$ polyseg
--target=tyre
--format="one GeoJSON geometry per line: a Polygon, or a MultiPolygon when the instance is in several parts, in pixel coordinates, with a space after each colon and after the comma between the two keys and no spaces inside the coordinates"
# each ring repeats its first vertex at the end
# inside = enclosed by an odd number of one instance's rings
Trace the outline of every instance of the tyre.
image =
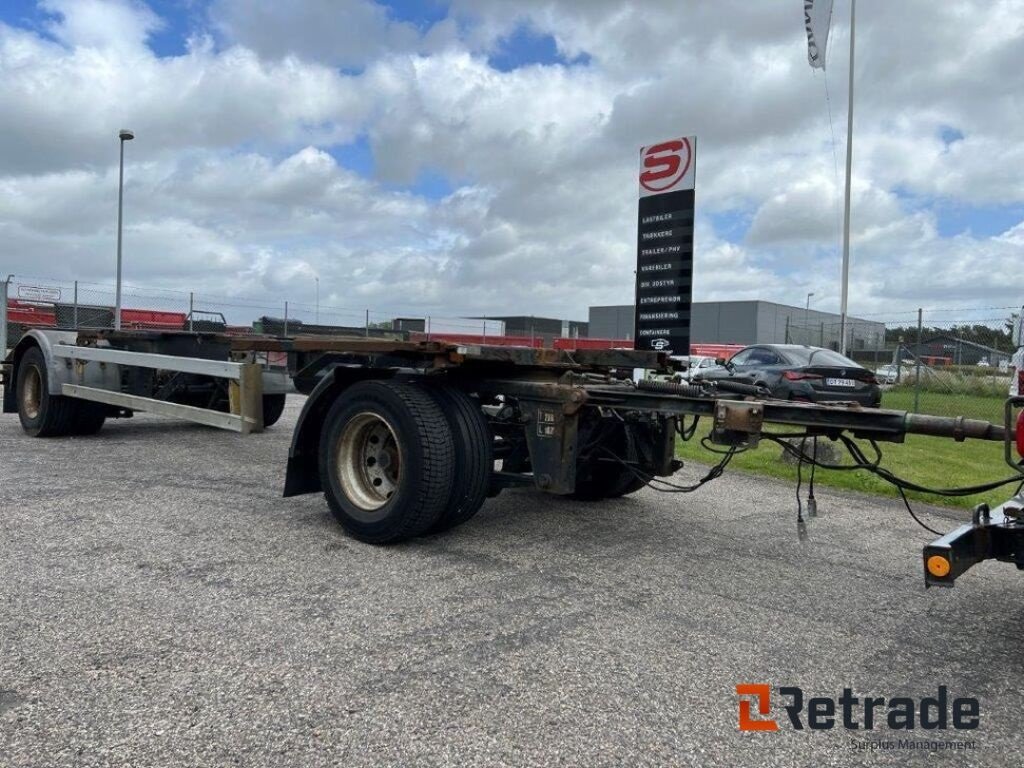
{"type": "Polygon", "coordinates": [[[48,377],[43,352],[37,347],[31,347],[23,356],[18,366],[16,387],[19,419],[25,432],[34,437],[46,437],[67,435],[73,432],[78,402],[66,397],[50,395],[48,389],[48,377]]]}
{"type": "Polygon", "coordinates": [[[286,394],[262,395],[263,421],[265,427],[270,427],[277,423],[283,412],[286,401],[286,394]]]}
{"type": "Polygon", "coordinates": [[[447,531],[471,519],[479,510],[488,495],[493,467],[493,437],[486,419],[477,402],[463,391],[445,386],[425,386],[425,390],[429,393],[446,417],[453,436],[455,462],[457,471],[451,487],[451,495],[445,508],[429,532],[435,533],[447,531]]]}
{"type": "Polygon", "coordinates": [[[646,485],[645,481],[641,479],[624,467],[613,467],[609,466],[583,479],[577,478],[576,488],[571,498],[583,501],[595,501],[611,498],[618,498],[636,492],[646,485]]]}
{"type": "Polygon", "coordinates": [[[634,439],[626,425],[618,424],[609,436],[602,440],[601,449],[587,461],[578,464],[575,490],[570,497],[582,501],[596,501],[609,498],[618,498],[635,492],[646,485],[645,481],[630,469],[615,461],[608,451],[625,460],[635,460],[637,452],[634,445],[634,439]]]}
{"type": "Polygon", "coordinates": [[[97,434],[102,428],[105,422],[107,414],[106,407],[98,403],[80,402],[76,401],[73,405],[75,410],[70,434],[81,436],[87,436],[97,434]]]}
{"type": "Polygon", "coordinates": [[[411,384],[371,381],[354,384],[337,399],[328,412],[319,448],[319,470],[327,501],[333,515],[349,534],[362,541],[374,544],[393,543],[423,534],[434,526],[447,506],[456,474],[454,443],[448,421],[433,397],[421,388],[411,384]]]}

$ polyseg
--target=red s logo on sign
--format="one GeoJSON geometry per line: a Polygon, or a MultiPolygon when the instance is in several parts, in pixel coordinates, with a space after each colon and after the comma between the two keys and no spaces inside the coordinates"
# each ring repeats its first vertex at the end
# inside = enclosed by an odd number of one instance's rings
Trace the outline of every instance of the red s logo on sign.
{"type": "Polygon", "coordinates": [[[684,138],[665,142],[646,148],[643,153],[643,171],[640,175],[639,180],[642,187],[651,192],[662,192],[667,191],[686,175],[692,161],[692,150],[689,140],[684,138]]]}

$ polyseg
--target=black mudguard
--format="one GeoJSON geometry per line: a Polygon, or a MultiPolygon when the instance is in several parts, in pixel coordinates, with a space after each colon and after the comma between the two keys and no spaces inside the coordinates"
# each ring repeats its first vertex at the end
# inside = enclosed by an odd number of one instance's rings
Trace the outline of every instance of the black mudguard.
{"type": "Polygon", "coordinates": [[[321,435],[327,415],[337,398],[350,386],[358,381],[389,378],[393,376],[393,371],[338,366],[328,371],[310,394],[296,424],[289,453],[283,497],[289,497],[322,491],[318,457],[321,435]]]}

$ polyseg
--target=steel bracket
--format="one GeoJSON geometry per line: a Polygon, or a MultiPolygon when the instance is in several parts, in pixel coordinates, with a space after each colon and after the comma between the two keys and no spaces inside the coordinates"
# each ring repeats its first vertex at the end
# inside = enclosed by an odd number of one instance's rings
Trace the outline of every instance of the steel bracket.
{"type": "Polygon", "coordinates": [[[719,400],[715,402],[712,436],[712,442],[723,445],[736,445],[743,444],[754,446],[758,443],[764,420],[764,411],[761,403],[726,400],[719,400]]]}

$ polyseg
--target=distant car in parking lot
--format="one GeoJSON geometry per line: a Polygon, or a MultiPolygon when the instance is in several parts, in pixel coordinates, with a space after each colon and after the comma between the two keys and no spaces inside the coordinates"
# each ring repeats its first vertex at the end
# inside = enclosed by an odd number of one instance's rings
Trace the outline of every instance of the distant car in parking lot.
{"type": "Polygon", "coordinates": [[[879,384],[896,384],[899,380],[900,371],[899,367],[894,364],[887,364],[881,366],[875,370],[875,375],[879,384]]]}
{"type": "Polygon", "coordinates": [[[672,357],[672,362],[678,369],[673,375],[673,379],[677,381],[692,381],[696,377],[711,370],[722,367],[716,360],[716,358],[708,356],[691,355],[687,356],[672,357]]]}
{"type": "Polygon", "coordinates": [[[740,383],[763,386],[771,391],[774,398],[815,402],[840,401],[854,401],[866,406],[877,407],[881,405],[881,391],[874,373],[839,353],[828,349],[801,345],[765,344],[747,347],[734,355],[724,367],[700,374],[697,379],[711,381],[724,379],[740,383]]]}

